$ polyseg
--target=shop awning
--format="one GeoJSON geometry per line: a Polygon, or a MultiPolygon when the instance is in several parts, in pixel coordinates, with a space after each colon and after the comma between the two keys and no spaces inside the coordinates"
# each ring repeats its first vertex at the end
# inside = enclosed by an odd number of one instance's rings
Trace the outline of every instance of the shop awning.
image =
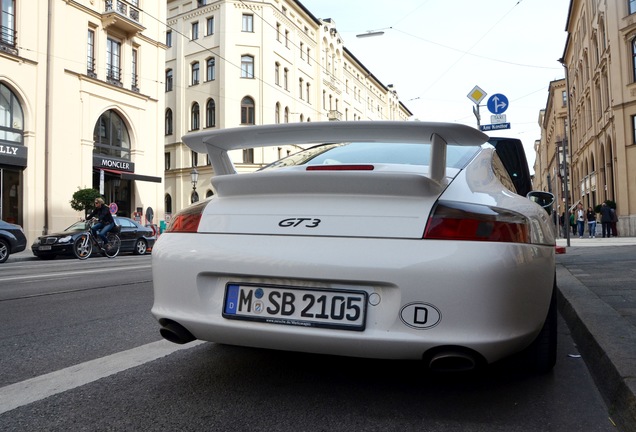
{"type": "Polygon", "coordinates": [[[103,168],[94,168],[99,171],[100,169],[108,173],[119,177],[124,180],[132,180],[153,182],[160,183],[162,182],[162,178],[160,177],[141,175],[133,173],[115,170],[103,168]]]}

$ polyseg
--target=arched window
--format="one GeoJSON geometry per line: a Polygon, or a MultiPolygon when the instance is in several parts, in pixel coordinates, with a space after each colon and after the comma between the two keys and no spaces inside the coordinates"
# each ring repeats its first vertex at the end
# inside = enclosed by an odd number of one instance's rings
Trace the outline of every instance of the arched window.
{"type": "Polygon", "coordinates": [[[172,69],[168,69],[166,70],[165,79],[165,91],[167,92],[172,91],[173,87],[173,73],[172,69]]]}
{"type": "Polygon", "coordinates": [[[210,81],[215,80],[216,76],[215,69],[215,59],[213,56],[212,58],[208,58],[206,62],[206,81],[210,81]]]}
{"type": "Polygon", "coordinates": [[[6,86],[0,83],[0,142],[7,142],[13,144],[18,144],[23,145],[23,131],[24,127],[23,112],[19,101],[13,92],[6,86]]]}
{"type": "Polygon", "coordinates": [[[192,106],[191,111],[191,130],[198,130],[200,127],[200,115],[199,104],[195,102],[192,106]]]}
{"type": "Polygon", "coordinates": [[[170,195],[166,193],[165,198],[165,212],[168,213],[172,213],[172,199],[170,195]]]}
{"type": "Polygon", "coordinates": [[[209,99],[206,104],[206,127],[214,127],[215,125],[215,102],[213,99],[209,99]]]}
{"type": "Polygon", "coordinates": [[[191,195],[191,203],[194,203],[199,201],[199,196],[197,192],[195,191],[193,191],[191,195]]]}
{"type": "Polygon", "coordinates": [[[255,124],[255,107],[254,100],[250,97],[244,97],[241,102],[241,124],[248,124],[252,125],[255,124]]]}
{"type": "Polygon", "coordinates": [[[206,198],[208,198],[214,195],[213,191],[209,189],[208,189],[206,193],[206,198]]]}
{"type": "Polygon", "coordinates": [[[170,108],[166,109],[165,118],[165,135],[171,135],[173,132],[173,116],[172,111],[170,108]]]}
{"type": "Polygon", "coordinates": [[[241,58],[241,78],[254,78],[254,57],[250,55],[243,55],[241,58]]]}
{"type": "Polygon", "coordinates": [[[113,110],[108,110],[101,115],[95,125],[94,130],[94,153],[130,160],[130,146],[131,148],[129,133],[123,119],[113,110]]]}
{"type": "Polygon", "coordinates": [[[284,123],[289,123],[289,114],[290,112],[288,107],[285,107],[284,114],[284,123]]]}
{"type": "Polygon", "coordinates": [[[190,84],[195,85],[199,84],[200,79],[199,70],[199,62],[193,62],[191,66],[191,70],[192,80],[190,84]]]}
{"type": "Polygon", "coordinates": [[[281,109],[280,103],[277,102],[275,108],[275,123],[278,124],[280,123],[280,107],[281,109]]]}

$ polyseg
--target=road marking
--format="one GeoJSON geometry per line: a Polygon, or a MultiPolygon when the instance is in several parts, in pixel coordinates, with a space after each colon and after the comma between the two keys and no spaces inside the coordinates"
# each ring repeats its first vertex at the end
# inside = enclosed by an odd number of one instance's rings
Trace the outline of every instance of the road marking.
{"type": "Polygon", "coordinates": [[[202,341],[194,341],[185,345],[178,345],[165,340],[161,340],[136,348],[89,361],[24,381],[0,388],[0,415],[14,409],[81,386],[126,370],[164,357],[180,350],[192,348],[206,342],[202,341]]]}
{"type": "Polygon", "coordinates": [[[5,281],[17,281],[21,280],[44,279],[59,276],[67,277],[71,276],[100,273],[108,273],[122,271],[137,271],[151,268],[150,264],[146,265],[133,267],[125,266],[127,267],[116,267],[98,268],[86,270],[70,271],[60,271],[48,273],[42,273],[35,275],[26,275],[14,276],[0,277],[0,282],[5,281]]]}

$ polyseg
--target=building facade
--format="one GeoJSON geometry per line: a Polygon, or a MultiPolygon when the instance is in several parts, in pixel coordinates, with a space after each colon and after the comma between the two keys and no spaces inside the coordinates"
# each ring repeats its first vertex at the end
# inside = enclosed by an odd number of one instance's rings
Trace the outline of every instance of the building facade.
{"type": "MultiPolygon", "coordinates": [[[[278,123],[350,120],[408,120],[412,113],[400,102],[395,89],[381,83],[345,46],[332,19],[317,19],[297,0],[252,1],[246,0],[168,0],[166,41],[165,94],[166,105],[164,115],[165,151],[165,206],[167,218],[172,213],[212,194],[210,181],[214,173],[205,154],[195,154],[180,141],[187,132],[278,123]],[[196,169],[199,176],[195,184],[192,174],[196,169]]],[[[266,148],[233,152],[230,156],[238,171],[252,171],[298,150],[293,148],[266,148]]]]}
{"type": "Polygon", "coordinates": [[[73,210],[69,203],[75,190],[94,187],[120,215],[142,217],[135,211],[151,208],[158,219],[163,216],[164,197],[161,128],[154,126],[163,124],[164,115],[165,3],[147,0],[0,0],[2,8],[0,43],[0,216],[5,220],[21,224],[31,242],[39,235],[63,229],[84,215],[73,210]]]}
{"type": "MultiPolygon", "coordinates": [[[[567,144],[568,104],[565,78],[551,82],[549,86],[547,103],[545,109],[540,112],[539,123],[541,130],[541,139],[535,142],[535,148],[536,156],[534,166],[534,176],[533,183],[534,189],[554,193],[556,204],[554,208],[557,215],[561,215],[564,211],[566,202],[565,193],[565,187],[563,179],[563,169],[570,161],[566,150],[564,155],[564,143],[567,144]],[[562,163],[565,159],[566,164],[562,163]]],[[[572,201],[571,192],[568,187],[568,208],[572,201]]],[[[558,219],[554,219],[557,224],[558,219]]]]}
{"type": "Polygon", "coordinates": [[[565,67],[569,111],[567,132],[569,136],[568,152],[571,159],[569,172],[572,203],[582,202],[585,207],[597,205],[607,200],[615,201],[618,217],[618,235],[636,236],[636,2],[628,0],[607,1],[595,0],[571,0],[566,26],[568,36],[561,61],[565,67]]]}

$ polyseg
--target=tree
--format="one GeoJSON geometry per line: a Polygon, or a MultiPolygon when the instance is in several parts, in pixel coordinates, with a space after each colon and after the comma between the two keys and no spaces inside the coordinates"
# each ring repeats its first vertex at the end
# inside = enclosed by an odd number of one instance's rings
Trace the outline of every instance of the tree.
{"type": "Polygon", "coordinates": [[[73,198],[70,202],[72,208],[77,211],[83,211],[85,218],[94,207],[93,203],[95,199],[101,196],[98,190],[91,188],[80,189],[78,186],[78,190],[73,194],[73,198]]]}

